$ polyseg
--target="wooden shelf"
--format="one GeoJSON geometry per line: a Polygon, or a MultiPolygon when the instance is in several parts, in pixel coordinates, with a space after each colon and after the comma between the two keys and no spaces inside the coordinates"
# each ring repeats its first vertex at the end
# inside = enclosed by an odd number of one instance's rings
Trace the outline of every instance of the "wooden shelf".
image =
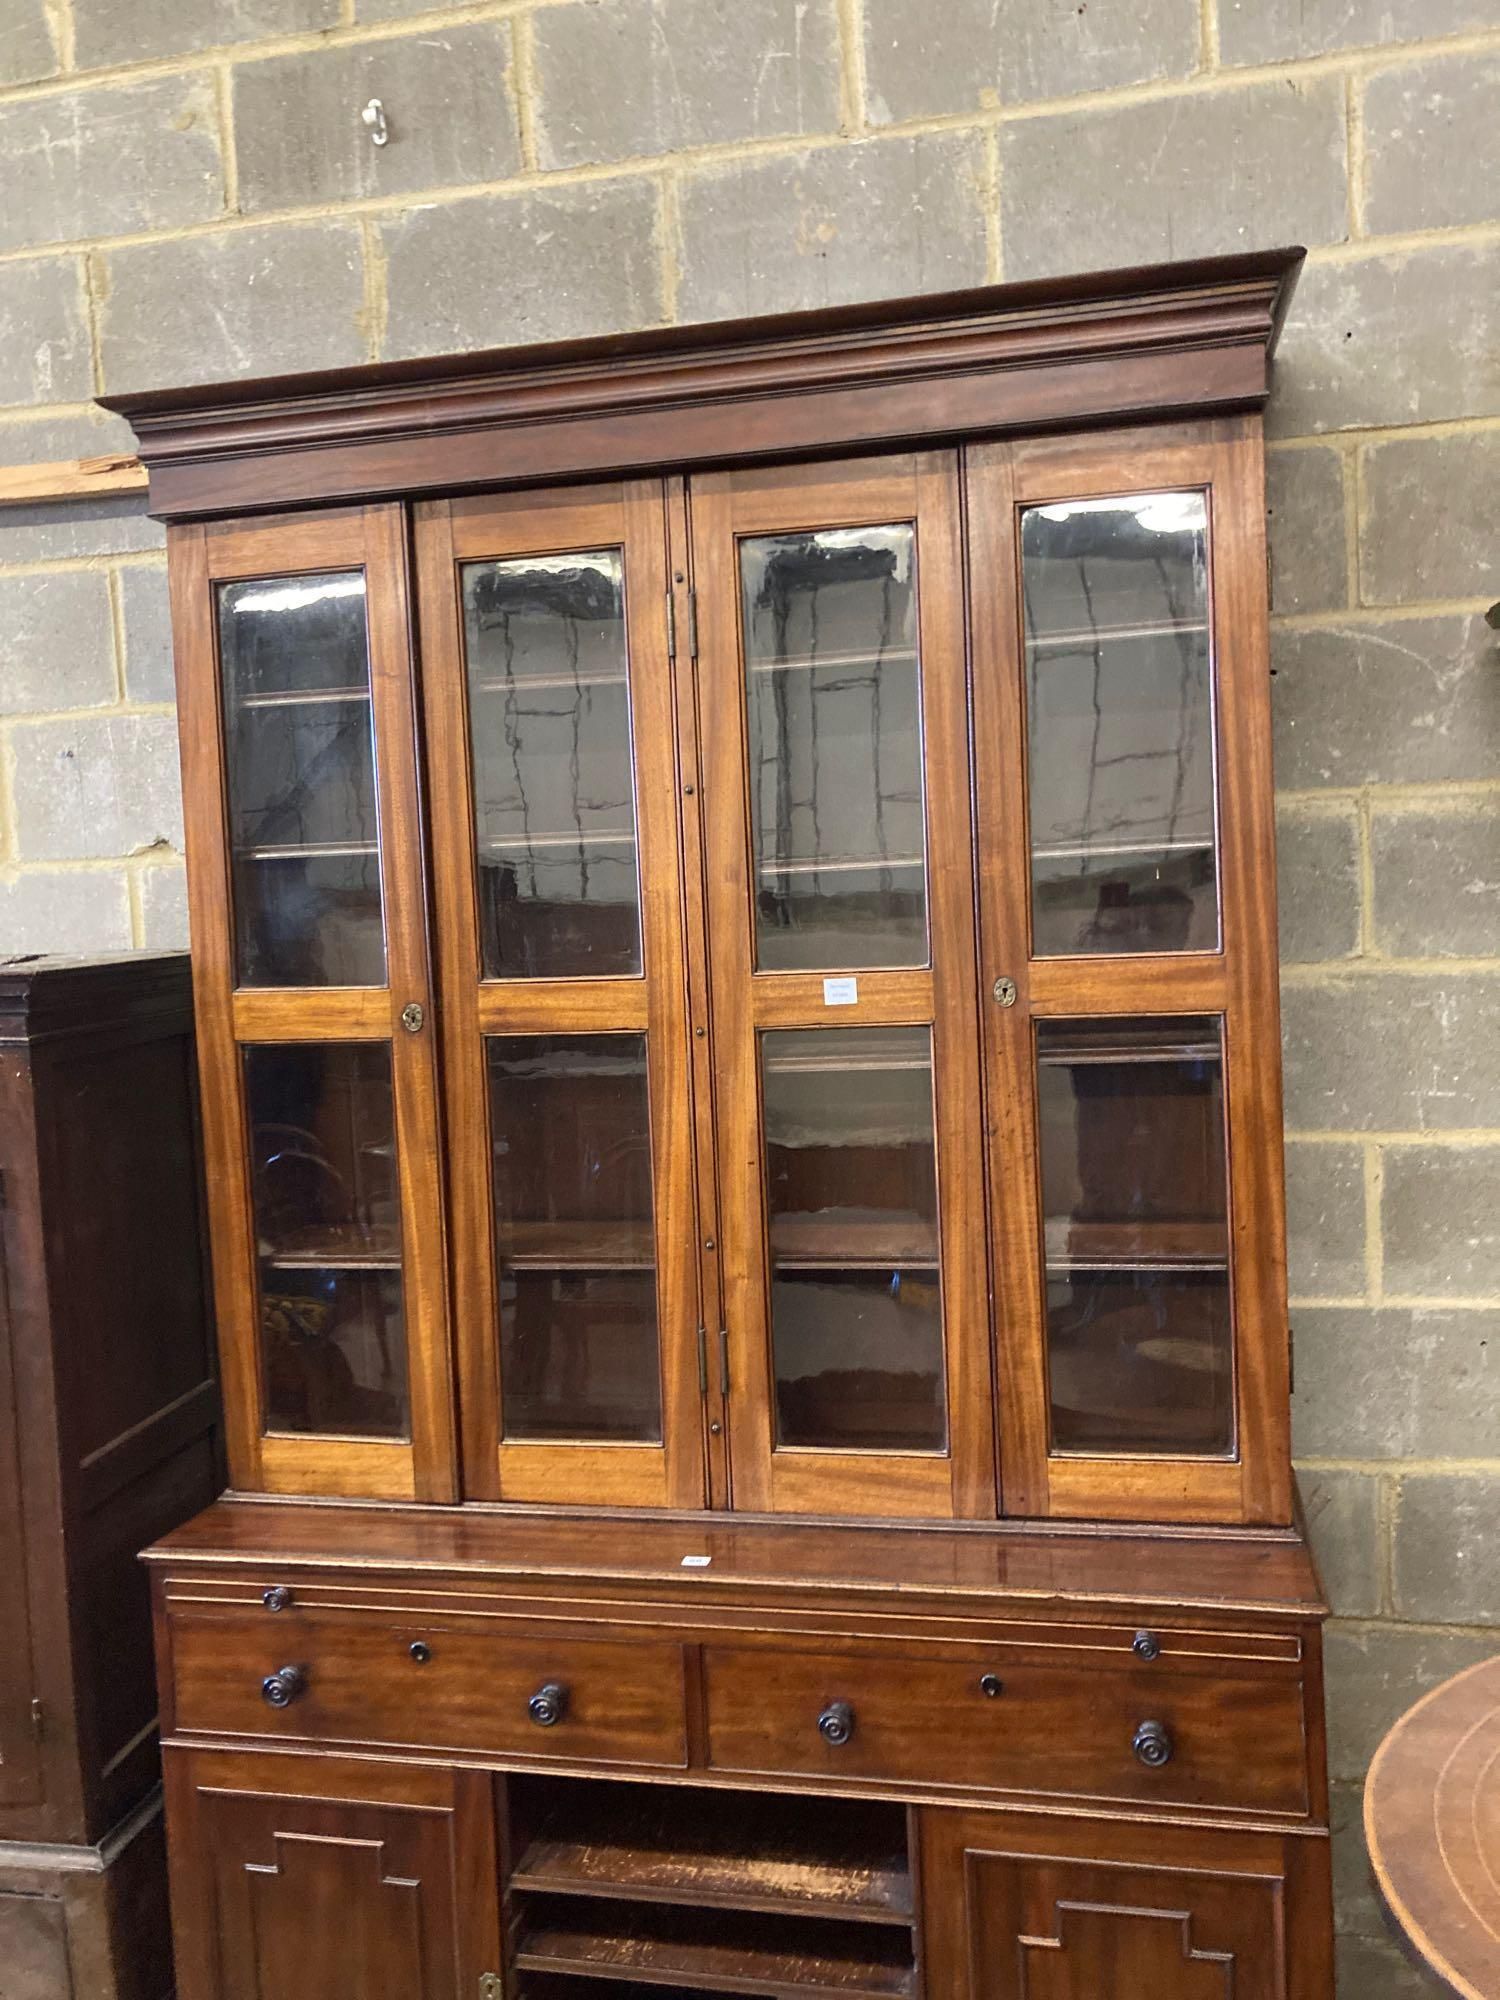
{"type": "Polygon", "coordinates": [[[401,1243],[398,1231],[366,1232],[353,1227],[301,1231],[277,1242],[260,1242],[257,1253],[261,1264],[280,1270],[342,1269],[399,1270],[402,1265],[401,1243]]]}
{"type": "Polygon", "coordinates": [[[514,695],[530,692],[570,691],[593,687],[618,686],[622,688],[628,686],[628,675],[623,670],[574,674],[554,673],[508,677],[472,677],[469,684],[472,693],[514,695]]]}
{"type": "Polygon", "coordinates": [[[361,858],[375,855],[379,852],[377,842],[328,842],[324,843],[302,843],[236,847],[233,854],[236,861],[305,861],[325,859],[361,858]]]}
{"type": "Polygon", "coordinates": [[[586,830],[569,831],[484,838],[476,844],[482,854],[524,853],[536,850],[557,849],[575,850],[579,848],[614,846],[634,847],[637,838],[633,831],[615,832],[597,832],[586,830]]]}
{"type": "Polygon", "coordinates": [[[1215,853],[1215,843],[1213,834],[1195,837],[1168,837],[1154,840],[1147,838],[1129,841],[1061,842],[1034,844],[1032,848],[1032,862],[1064,860],[1121,860],[1136,859],[1147,861],[1163,856],[1215,853]]]}
{"type": "Polygon", "coordinates": [[[770,1250],[773,1267],[838,1268],[936,1267],[940,1256],[936,1224],[879,1218],[823,1221],[790,1217],[773,1217],[770,1226],[770,1250]]]}
{"type": "Polygon", "coordinates": [[[839,1994],[850,2000],[884,2000],[916,1993],[910,1927],[831,1925],[802,1916],[738,1918],[723,1911],[703,1912],[638,1903],[626,1919],[614,1903],[550,1896],[521,1910],[513,1963],[516,1969],[587,1974],[593,1978],[685,1985],[713,1992],[785,1997],[839,1994]],[[628,1933],[615,1926],[628,1921],[628,1933]]]}
{"type": "Polygon", "coordinates": [[[242,695],[234,704],[235,708],[252,710],[336,704],[369,703],[372,697],[367,686],[280,691],[242,695]]]}
{"type": "Polygon", "coordinates": [[[761,877],[787,875],[868,873],[888,870],[909,871],[926,868],[925,855],[907,856],[838,857],[785,861],[762,861],[757,864],[757,872],[761,877]]]}
{"type": "Polygon", "coordinates": [[[655,1265],[654,1225],[648,1221],[519,1221],[500,1234],[500,1257],[502,1264],[514,1269],[559,1270],[652,1270],[655,1265]]]}
{"type": "Polygon", "coordinates": [[[1226,1222],[1149,1221],[1081,1222],[1056,1217],[1045,1224],[1045,1256],[1048,1271],[1087,1270],[1225,1271],[1228,1267],[1228,1230],[1226,1222]]]}
{"type": "Polygon", "coordinates": [[[813,1809],[755,1795],[738,1797],[730,1815],[718,1796],[684,1798],[678,1791],[636,1786],[580,1787],[581,1799],[570,1786],[527,1844],[510,1877],[513,1888],[627,1901],[820,1916],[848,1923],[909,1923],[914,1905],[901,1812],[821,1800],[813,1809]]]}
{"type": "Polygon", "coordinates": [[[752,674],[827,669],[841,671],[853,668],[873,668],[889,665],[917,665],[918,655],[914,648],[893,648],[879,652],[853,650],[840,653],[795,655],[772,659],[747,661],[747,671],[752,674]]]}
{"type": "Polygon", "coordinates": [[[1204,619],[1162,620],[1094,627],[1085,627],[1053,632],[1027,632],[1025,642],[1028,651],[1073,650],[1116,641],[1131,641],[1182,636],[1206,635],[1210,627],[1204,619]]]}

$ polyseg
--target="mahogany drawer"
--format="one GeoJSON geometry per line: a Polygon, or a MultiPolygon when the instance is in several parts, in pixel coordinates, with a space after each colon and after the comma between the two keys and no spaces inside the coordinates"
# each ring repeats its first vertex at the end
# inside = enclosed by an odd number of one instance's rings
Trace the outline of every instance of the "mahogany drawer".
{"type": "Polygon", "coordinates": [[[1310,1807],[1301,1685],[1294,1677],[1005,1663],[992,1657],[901,1657],[708,1647],[704,1655],[708,1765],[720,1773],[805,1775],[907,1786],[1040,1794],[1303,1814],[1310,1807]]]}
{"type": "Polygon", "coordinates": [[[687,1755],[683,1655],[678,1644],[488,1631],[365,1614],[303,1615],[288,1618],[178,1615],[171,1620],[171,1656],[177,1730],[330,1743],[365,1744],[683,1768],[687,1755]],[[283,1707],[267,1701],[264,1683],[290,1666],[300,1678],[283,1707]]]}

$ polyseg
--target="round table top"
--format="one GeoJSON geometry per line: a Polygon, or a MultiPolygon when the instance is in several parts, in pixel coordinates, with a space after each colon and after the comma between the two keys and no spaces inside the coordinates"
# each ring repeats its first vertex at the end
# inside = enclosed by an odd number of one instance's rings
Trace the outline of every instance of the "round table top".
{"type": "Polygon", "coordinates": [[[1428,1693],[1395,1724],[1376,1753],[1365,1787],[1365,1831],[1376,1883],[1393,1920],[1428,1967],[1464,2000],[1500,2000],[1500,1657],[1469,1669],[1428,1693]]]}

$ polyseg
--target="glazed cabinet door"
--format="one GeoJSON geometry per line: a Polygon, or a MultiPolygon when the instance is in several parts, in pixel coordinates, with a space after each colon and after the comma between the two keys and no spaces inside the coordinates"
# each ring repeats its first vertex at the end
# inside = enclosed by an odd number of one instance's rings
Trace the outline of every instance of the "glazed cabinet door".
{"type": "Polygon", "coordinates": [[[490,1777],[478,1772],[345,1766],[326,1759],[309,1769],[297,1759],[165,1752],[179,2000],[471,2000],[499,1963],[499,1897],[490,1777]]]}
{"type": "Polygon", "coordinates": [[[1285,1523],[1292,1503],[1285,1431],[1287,1365],[1262,464],[1251,427],[1227,422],[1188,431],[975,447],[967,458],[985,1013],[1004,1504],[1010,1514],[1285,1523]]]}
{"type": "Polygon", "coordinates": [[[417,510],[424,679],[443,980],[444,1032],[466,1491],[476,1498],[625,1505],[701,1505],[705,1494],[680,850],[664,495],[659,481],[439,503],[417,510]]]}
{"type": "Polygon", "coordinates": [[[947,2000],[1330,2000],[1333,1977],[1323,1944],[1330,1935],[1327,1840],[1180,1827],[1058,1821],[928,1810],[921,1815],[926,1990],[947,2000]]]}
{"type": "Polygon", "coordinates": [[[406,539],[399,507],[372,508],[173,530],[172,578],[206,1158],[233,1484],[241,1489],[438,1499],[455,1495],[437,1098],[417,767],[406,539]]]}
{"type": "Polygon", "coordinates": [[[982,1200],[968,764],[957,466],[949,454],[697,476],[689,493],[697,626],[723,1298],[733,1505],[745,1509],[894,1516],[993,1515],[995,1500],[984,1246],[973,1222],[982,1200]]]}

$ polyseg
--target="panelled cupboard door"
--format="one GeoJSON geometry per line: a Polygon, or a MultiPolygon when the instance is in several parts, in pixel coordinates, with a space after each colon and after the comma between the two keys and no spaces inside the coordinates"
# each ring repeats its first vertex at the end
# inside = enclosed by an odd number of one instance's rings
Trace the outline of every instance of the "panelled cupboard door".
{"type": "Polygon", "coordinates": [[[179,2000],[473,2000],[486,1973],[499,1973],[499,1901],[491,1778],[483,1773],[246,1756],[167,1752],[169,1827],[179,2000]]]}
{"type": "Polygon", "coordinates": [[[534,1502],[695,1506],[705,1499],[685,957],[664,487],[647,481],[422,505],[416,519],[439,932],[466,1491],[472,1496],[534,1502]]]}
{"type": "Polygon", "coordinates": [[[417,765],[405,525],[399,507],[372,507],[244,523],[173,528],[171,568],[206,1158],[232,1479],[237,1488],[442,1500],[456,1495],[435,1063],[417,765]]]}
{"type": "MultiPolygon", "coordinates": [[[[8,1232],[15,1210],[9,1205],[0,1208],[0,1628],[6,1635],[7,1668],[0,1676],[0,1807],[33,1804],[41,1798],[41,1765],[30,1708],[36,1689],[28,1601],[22,1504],[23,1486],[19,1453],[20,1438],[7,1275],[8,1232]]],[[[20,1123],[10,1098],[10,1078],[0,1076],[0,1118],[13,1131],[20,1123]]]]}
{"type": "Polygon", "coordinates": [[[1005,1512],[1022,1515],[1284,1523],[1290,1519],[1284,1235],[1262,462],[1254,429],[1229,421],[1189,430],[975,447],[966,453],[993,1255],[1001,1359],[1000,1407],[1005,1512]]]}
{"type": "Polygon", "coordinates": [[[892,1516],[993,1516],[995,1496],[982,1196],[965,674],[957,458],[940,453],[694,477],[689,492],[705,791],[706,859],[733,1505],[742,1509],[892,1516]]]}
{"type": "Polygon", "coordinates": [[[1051,1822],[930,1810],[920,1816],[927,1991],[950,2000],[1326,2000],[1332,1989],[1331,1967],[1310,1942],[1328,1934],[1327,1840],[1177,1827],[1113,1825],[1104,1821],[1051,1822]]]}

